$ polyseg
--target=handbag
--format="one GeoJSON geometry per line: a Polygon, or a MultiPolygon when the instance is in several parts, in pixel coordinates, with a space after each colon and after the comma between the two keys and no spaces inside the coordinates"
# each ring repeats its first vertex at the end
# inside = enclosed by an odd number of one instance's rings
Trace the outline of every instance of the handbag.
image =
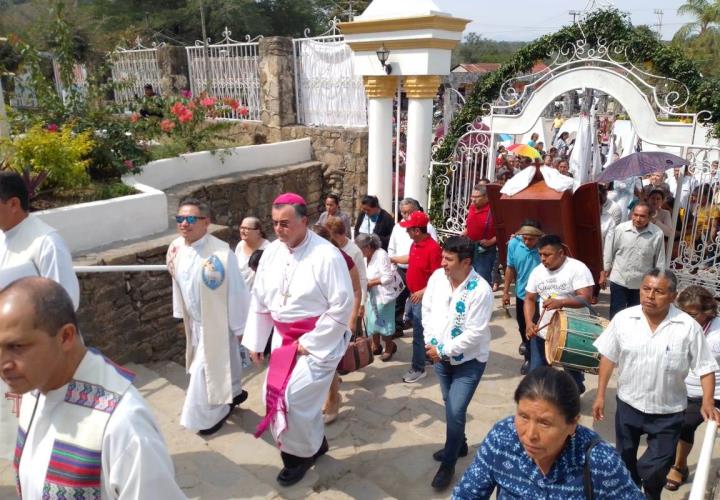
{"type": "Polygon", "coordinates": [[[596,445],[602,442],[600,438],[595,438],[588,444],[585,453],[585,462],[583,470],[583,486],[585,498],[588,500],[593,500],[594,496],[593,494],[592,479],[592,475],[590,465],[590,458],[592,450],[596,445]]]}
{"type": "Polygon", "coordinates": [[[337,371],[342,375],[358,370],[370,364],[374,361],[371,340],[367,335],[363,318],[358,318],[356,322],[355,329],[348,345],[345,353],[338,366],[337,371]]]}

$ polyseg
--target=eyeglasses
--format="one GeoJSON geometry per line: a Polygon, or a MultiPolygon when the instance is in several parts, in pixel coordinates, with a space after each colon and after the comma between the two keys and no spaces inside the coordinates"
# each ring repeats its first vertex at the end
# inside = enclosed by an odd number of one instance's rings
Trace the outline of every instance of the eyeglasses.
{"type": "Polygon", "coordinates": [[[194,216],[192,215],[188,216],[176,215],[175,218],[177,224],[181,224],[186,221],[187,221],[187,223],[191,225],[195,224],[198,220],[203,220],[207,218],[208,217],[200,216],[194,216]]]}
{"type": "Polygon", "coordinates": [[[255,230],[260,230],[260,228],[254,228],[250,227],[240,226],[239,230],[244,230],[248,231],[255,230]]]}

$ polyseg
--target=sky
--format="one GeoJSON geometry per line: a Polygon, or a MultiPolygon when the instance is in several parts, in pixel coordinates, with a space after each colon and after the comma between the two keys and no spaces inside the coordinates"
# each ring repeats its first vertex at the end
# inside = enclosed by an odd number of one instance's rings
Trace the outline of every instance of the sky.
{"type": "MultiPolygon", "coordinates": [[[[572,22],[572,17],[567,11],[572,10],[583,11],[593,4],[593,0],[512,0],[503,2],[499,0],[442,0],[443,8],[448,10],[454,16],[473,20],[464,33],[475,32],[488,39],[512,41],[530,41],[544,34],[556,31],[563,26],[572,22]],[[503,6],[511,6],[508,10],[503,6]]],[[[620,10],[629,12],[634,25],[646,24],[653,27],[657,22],[657,17],[653,10],[658,9],[663,10],[662,25],[662,39],[670,39],[681,26],[693,19],[677,15],[677,8],[686,1],[682,0],[616,0],[612,2],[605,0],[595,0],[596,4],[611,4],[620,10]]]]}

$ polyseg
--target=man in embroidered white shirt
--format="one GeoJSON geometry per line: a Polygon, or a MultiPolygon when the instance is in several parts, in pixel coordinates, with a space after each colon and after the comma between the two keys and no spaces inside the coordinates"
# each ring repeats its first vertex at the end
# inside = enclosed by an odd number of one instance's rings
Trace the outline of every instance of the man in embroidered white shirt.
{"type": "Polygon", "coordinates": [[[614,368],[618,366],[617,405],[615,419],[616,447],[637,484],[642,484],[647,498],[658,499],[666,482],[666,476],[673,462],[687,403],[685,379],[690,369],[700,377],[703,395],[701,412],[705,419],[712,418],[720,422],[720,415],[714,407],[715,372],[718,367],[698,323],[691,317],[672,305],[676,297],[677,279],[671,271],[663,271],[656,268],[644,275],[640,288],[641,305],[628,308],[618,313],[594,344],[602,356],[599,368],[598,391],[593,407],[593,415],[596,420],[603,420],[606,389],[614,368]],[[638,460],[637,453],[640,439],[643,434],[647,435],[648,450],[638,460]]]}
{"type": "Polygon", "coordinates": [[[16,455],[14,464],[19,498],[31,499],[50,498],[155,499],[172,500],[185,498],[174,479],[173,465],[150,409],[132,384],[133,374],[96,352],[85,347],[79,334],[73,303],[65,290],[57,283],[47,278],[33,277],[16,281],[0,291],[0,373],[12,392],[22,394],[16,455]]]}
{"type": "Polygon", "coordinates": [[[432,458],[442,463],[432,482],[432,487],[439,491],[444,489],[452,482],[457,456],[467,456],[468,448],[465,433],[466,411],[484,371],[489,356],[490,332],[488,325],[492,313],[493,295],[490,286],[472,267],[475,243],[466,237],[449,237],[443,247],[441,267],[431,275],[422,302],[422,319],[427,356],[432,360],[439,380],[446,411],[447,430],[444,448],[434,453],[432,458]]]}

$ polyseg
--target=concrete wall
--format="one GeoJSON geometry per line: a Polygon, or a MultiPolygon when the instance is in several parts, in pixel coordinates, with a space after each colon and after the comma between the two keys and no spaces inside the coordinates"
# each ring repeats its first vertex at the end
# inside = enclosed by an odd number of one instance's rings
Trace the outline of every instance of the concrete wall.
{"type": "Polygon", "coordinates": [[[165,189],[178,184],[204,179],[208,179],[242,172],[246,172],[305,162],[311,160],[311,142],[307,139],[302,139],[273,144],[268,144],[238,147],[215,151],[206,151],[184,154],[177,157],[164,159],[151,162],[143,167],[142,174],[124,177],[159,189],[165,189]]]}
{"type": "Polygon", "coordinates": [[[163,192],[152,187],[134,182],[128,182],[142,193],[113,199],[77,204],[32,213],[56,229],[66,242],[72,253],[100,246],[115,241],[129,240],[167,230],[167,198],[163,192]]]}

